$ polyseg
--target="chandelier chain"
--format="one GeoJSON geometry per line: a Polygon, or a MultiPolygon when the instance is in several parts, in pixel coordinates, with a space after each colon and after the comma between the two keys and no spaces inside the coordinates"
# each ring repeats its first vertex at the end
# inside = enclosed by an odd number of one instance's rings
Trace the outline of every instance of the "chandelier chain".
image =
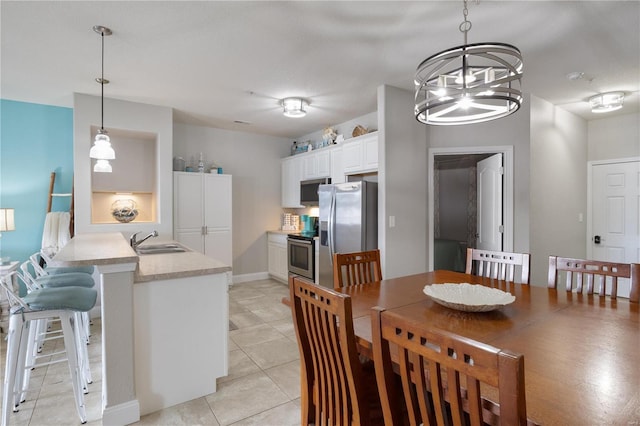
{"type": "Polygon", "coordinates": [[[467,34],[470,29],[471,29],[472,25],[471,21],[468,20],[468,11],[467,0],[463,0],[463,17],[464,21],[460,24],[459,29],[464,35],[464,45],[468,44],[467,43],[467,34]]]}

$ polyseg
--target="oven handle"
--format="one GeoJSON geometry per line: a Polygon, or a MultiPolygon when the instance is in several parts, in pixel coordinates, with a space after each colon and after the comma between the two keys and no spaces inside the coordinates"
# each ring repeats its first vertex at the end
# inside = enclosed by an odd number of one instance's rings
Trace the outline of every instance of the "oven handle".
{"type": "Polygon", "coordinates": [[[313,241],[302,240],[298,239],[289,239],[287,240],[293,244],[308,245],[312,245],[313,243],[313,241]]]}

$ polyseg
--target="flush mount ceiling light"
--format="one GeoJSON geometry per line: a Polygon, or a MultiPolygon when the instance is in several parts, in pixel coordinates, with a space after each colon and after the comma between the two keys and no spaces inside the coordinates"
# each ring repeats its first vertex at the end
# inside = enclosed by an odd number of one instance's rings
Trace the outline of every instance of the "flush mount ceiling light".
{"type": "Polygon", "coordinates": [[[609,92],[596,95],[589,98],[589,102],[591,106],[593,113],[602,113],[609,112],[621,109],[623,107],[624,97],[624,92],[609,92]]]}
{"type": "Polygon", "coordinates": [[[101,35],[102,47],[102,60],[101,77],[95,79],[101,86],[101,127],[98,131],[95,137],[94,144],[89,152],[90,157],[97,160],[93,170],[95,172],[105,172],[109,173],[113,171],[108,161],[115,159],[115,153],[110,143],[110,139],[104,127],[104,85],[110,82],[104,78],[104,37],[112,35],[112,31],[106,27],[95,25],[92,30],[101,35]]]}
{"type": "Polygon", "coordinates": [[[305,108],[309,105],[309,102],[304,99],[300,98],[286,98],[281,101],[281,105],[283,106],[283,114],[287,117],[297,118],[306,116],[306,112],[305,108]]]}
{"type": "Polygon", "coordinates": [[[523,100],[520,84],[523,73],[523,63],[520,51],[512,45],[501,43],[485,43],[467,44],[467,34],[471,27],[471,23],[467,18],[468,12],[466,0],[464,0],[463,16],[464,20],[458,28],[464,35],[464,44],[438,53],[426,59],[418,66],[415,76],[415,118],[424,124],[439,125],[459,125],[484,122],[508,116],[519,109],[523,100]]]}

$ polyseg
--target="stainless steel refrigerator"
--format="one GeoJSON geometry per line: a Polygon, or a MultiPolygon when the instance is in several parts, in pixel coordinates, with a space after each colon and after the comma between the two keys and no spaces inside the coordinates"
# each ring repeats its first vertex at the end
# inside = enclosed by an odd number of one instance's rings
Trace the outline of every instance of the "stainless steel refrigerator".
{"type": "Polygon", "coordinates": [[[319,198],[319,284],[326,287],[333,288],[333,254],[363,251],[376,249],[378,245],[378,186],[377,182],[359,181],[328,185],[320,185],[318,190],[319,198]]]}

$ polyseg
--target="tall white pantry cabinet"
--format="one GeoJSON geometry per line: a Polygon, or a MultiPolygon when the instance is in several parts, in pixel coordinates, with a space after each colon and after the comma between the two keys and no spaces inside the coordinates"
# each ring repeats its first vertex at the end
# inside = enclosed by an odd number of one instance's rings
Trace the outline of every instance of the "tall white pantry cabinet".
{"type": "Polygon", "coordinates": [[[233,257],[232,250],[232,175],[226,175],[186,172],[174,172],[174,239],[190,248],[231,266],[233,257]]]}

